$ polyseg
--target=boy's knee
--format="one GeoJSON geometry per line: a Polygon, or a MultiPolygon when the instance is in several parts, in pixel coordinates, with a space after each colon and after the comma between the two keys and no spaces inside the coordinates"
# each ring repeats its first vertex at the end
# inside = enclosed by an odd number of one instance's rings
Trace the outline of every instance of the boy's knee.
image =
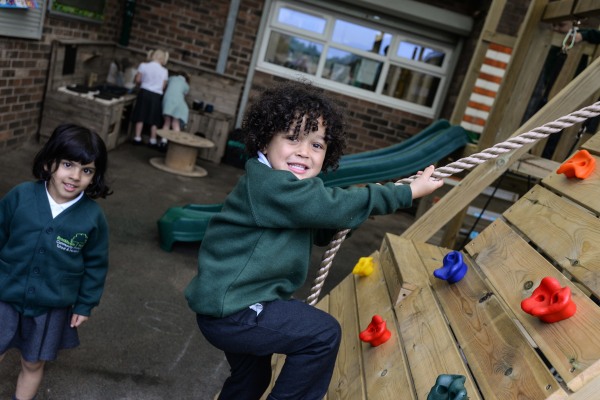
{"type": "Polygon", "coordinates": [[[336,346],[336,348],[339,348],[339,345],[341,341],[342,335],[342,330],[340,325],[338,321],[336,319],[335,321],[334,328],[334,332],[335,336],[334,339],[336,346]]]}
{"type": "Polygon", "coordinates": [[[339,347],[341,341],[342,333],[341,327],[339,323],[335,318],[331,317],[327,326],[327,334],[328,340],[325,341],[326,345],[333,351],[337,351],[339,347]]]}

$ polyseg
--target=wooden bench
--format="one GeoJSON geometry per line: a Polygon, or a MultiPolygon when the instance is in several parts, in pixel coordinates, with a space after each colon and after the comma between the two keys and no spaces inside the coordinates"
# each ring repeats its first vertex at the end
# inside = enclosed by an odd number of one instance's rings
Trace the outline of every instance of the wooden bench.
{"type": "MultiPolygon", "coordinates": [[[[469,268],[466,276],[454,285],[433,277],[433,271],[441,267],[443,258],[450,250],[390,234],[386,234],[380,249],[373,254],[376,265],[375,272],[368,277],[348,276],[316,305],[337,318],[343,328],[343,338],[327,399],[426,399],[439,374],[460,374],[466,377],[465,387],[470,399],[566,399],[575,400],[600,398],[600,271],[600,170],[596,169],[589,179],[579,180],[552,173],[520,199],[462,250],[463,257],[469,268]],[[545,323],[521,310],[520,302],[527,298],[546,276],[556,277],[563,286],[570,286],[577,311],[571,318],[552,324],[545,323]],[[359,332],[367,328],[374,314],[382,315],[392,333],[391,339],[378,347],[359,341],[359,332]]],[[[595,135],[583,146],[600,162],[600,135],[595,135]]],[[[273,383],[285,359],[282,355],[273,358],[275,370],[273,383]]]]}

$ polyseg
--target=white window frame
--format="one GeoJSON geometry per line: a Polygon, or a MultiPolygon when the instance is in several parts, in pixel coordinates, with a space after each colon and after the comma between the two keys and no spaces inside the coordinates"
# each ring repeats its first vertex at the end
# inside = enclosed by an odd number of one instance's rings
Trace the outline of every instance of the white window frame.
{"type": "Polygon", "coordinates": [[[455,54],[458,54],[460,42],[451,43],[434,39],[425,34],[419,35],[411,24],[411,32],[378,24],[369,20],[358,19],[352,16],[293,1],[274,0],[270,8],[256,63],[256,70],[290,79],[305,78],[328,90],[431,118],[437,118],[441,110],[451,74],[456,63],[455,54]],[[370,59],[384,62],[377,87],[374,92],[321,77],[323,72],[329,47],[334,47],[370,59]],[[265,61],[269,39],[273,31],[291,35],[324,45],[315,75],[294,70],[265,61]],[[428,74],[440,79],[440,83],[438,87],[431,107],[421,105],[382,94],[385,79],[391,65],[407,68],[428,74]],[[390,50],[385,56],[347,46],[331,41],[334,25],[338,19],[381,31],[392,35],[390,50]],[[288,8],[327,20],[324,33],[320,34],[282,24],[277,21],[280,8],[288,8]],[[396,56],[397,48],[402,40],[426,47],[443,51],[445,55],[441,66],[432,65],[396,56]]]}

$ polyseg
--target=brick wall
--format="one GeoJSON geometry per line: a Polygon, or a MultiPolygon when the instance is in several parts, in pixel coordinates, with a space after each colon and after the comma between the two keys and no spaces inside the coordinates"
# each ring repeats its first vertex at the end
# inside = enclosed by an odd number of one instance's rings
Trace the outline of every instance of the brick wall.
{"type": "MultiPolygon", "coordinates": [[[[102,25],[46,16],[42,41],[0,37],[0,153],[37,138],[44,91],[47,78],[52,40],[69,38],[119,42],[124,1],[106,0],[106,20],[102,25]]],[[[229,1],[146,0],[136,2],[135,14],[129,38],[128,48],[141,54],[149,49],[161,47],[169,51],[172,60],[210,72],[215,71],[228,13],[229,1]]],[[[343,96],[338,96],[347,108],[351,129],[350,152],[363,151],[395,143],[420,131],[432,121],[425,118],[343,96]]],[[[232,42],[224,74],[242,81],[247,75],[265,0],[241,0],[232,42]]],[[[434,0],[422,0],[426,3],[475,17],[475,28],[472,36],[466,42],[441,115],[445,119],[450,116],[478,36],[491,0],[473,2],[434,0]]],[[[509,15],[503,17],[502,31],[506,33],[516,31],[529,1],[509,0],[509,15]]],[[[258,73],[251,89],[255,92],[274,78],[258,73]]]]}
{"type": "MultiPolygon", "coordinates": [[[[414,115],[395,109],[380,105],[376,105],[369,102],[332,92],[328,92],[330,96],[342,106],[346,113],[346,117],[348,137],[347,147],[345,153],[349,154],[381,148],[408,138],[419,132],[433,121],[428,118],[414,115]]],[[[250,94],[250,101],[267,87],[284,79],[260,72],[256,72],[250,94]]]]}
{"type": "MultiPolygon", "coordinates": [[[[129,46],[146,50],[161,47],[169,51],[170,59],[184,62],[209,70],[216,70],[220,49],[224,34],[229,10],[229,1],[202,0],[198,1],[180,0],[163,1],[155,0],[137,1],[134,20],[132,25],[129,46]]],[[[226,66],[225,74],[240,78],[244,78],[247,74],[259,24],[263,5],[263,0],[242,0],[236,20],[236,25],[226,66]]]]}
{"type": "Polygon", "coordinates": [[[44,23],[42,40],[23,39],[8,37],[0,37],[0,153],[16,148],[27,142],[34,141],[37,137],[41,115],[42,103],[47,79],[51,50],[51,44],[53,40],[71,38],[115,41],[120,28],[121,0],[107,0],[106,21],[117,21],[113,23],[95,24],[87,23],[71,19],[63,19],[47,14],[44,23]]]}

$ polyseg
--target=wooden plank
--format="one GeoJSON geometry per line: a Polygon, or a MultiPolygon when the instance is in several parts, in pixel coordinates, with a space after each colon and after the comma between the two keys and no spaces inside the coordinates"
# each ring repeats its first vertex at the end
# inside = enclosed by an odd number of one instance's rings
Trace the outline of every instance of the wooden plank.
{"type": "Polygon", "coordinates": [[[391,298],[397,301],[411,293],[416,287],[415,285],[408,282],[404,282],[400,274],[400,272],[395,259],[393,256],[393,249],[386,234],[383,239],[379,252],[379,264],[386,281],[388,292],[391,298]]]}
{"type": "MultiPolygon", "coordinates": [[[[423,287],[418,289],[396,307],[396,313],[400,322],[400,330],[418,398],[426,398],[437,378],[441,374],[458,374],[469,376],[468,372],[461,357],[443,316],[429,287],[423,287]]],[[[475,392],[468,389],[469,395],[475,392]]]]}
{"type": "Polygon", "coordinates": [[[600,377],[597,377],[592,381],[587,384],[580,390],[572,394],[568,398],[568,400],[590,400],[598,398],[598,393],[600,393],[600,377]]]}
{"type": "MultiPolygon", "coordinates": [[[[600,172],[597,166],[590,176],[586,179],[568,178],[563,174],[559,174],[555,173],[550,175],[542,181],[543,185],[550,188],[556,192],[561,193],[582,206],[600,215],[600,185],[598,182],[600,179],[600,172]]],[[[600,166],[600,157],[593,156],[596,160],[596,164],[600,166]]]]}
{"type": "Polygon", "coordinates": [[[479,39],[469,65],[467,73],[463,80],[460,93],[455,103],[453,113],[450,120],[453,125],[457,125],[461,122],[474,86],[479,74],[480,68],[489,47],[489,43],[485,38],[493,35],[497,28],[506,4],[506,0],[493,0],[486,15],[486,19],[479,39]]]}
{"type": "Polygon", "coordinates": [[[410,374],[402,347],[394,314],[383,271],[379,264],[379,258],[377,254],[373,254],[375,265],[374,272],[366,277],[354,276],[358,309],[359,330],[363,330],[367,328],[374,315],[380,315],[387,323],[387,327],[390,331],[392,336],[388,341],[375,348],[368,343],[361,342],[357,351],[362,353],[363,367],[366,390],[366,398],[371,399],[391,399],[402,393],[404,399],[415,399],[410,374]]]}
{"type": "Polygon", "coordinates": [[[541,21],[549,23],[562,21],[568,19],[572,19],[572,13],[575,0],[557,0],[549,3],[546,7],[542,16],[541,21]]]}
{"type": "MultiPolygon", "coordinates": [[[[539,78],[543,71],[548,50],[552,35],[552,31],[542,24],[538,24],[535,28],[535,32],[531,37],[530,41],[525,43],[520,42],[515,46],[516,54],[515,62],[521,60],[518,56],[522,50],[517,46],[527,46],[526,59],[514,77],[510,75],[510,79],[503,80],[503,91],[505,84],[513,84],[520,96],[514,96],[514,92],[510,94],[503,109],[509,112],[503,112],[501,118],[497,118],[495,114],[498,110],[495,105],[491,117],[486,124],[486,130],[483,134],[488,138],[479,143],[479,149],[483,149],[508,138],[522,123],[531,98],[539,78]]],[[[506,71],[507,74],[514,74],[516,69],[511,69],[506,71]]]]}
{"type": "Polygon", "coordinates": [[[397,304],[419,287],[427,284],[427,280],[420,270],[412,267],[421,263],[412,243],[397,236],[392,234],[386,234],[381,247],[381,262],[388,286],[388,290],[392,299],[394,305],[397,304]]]}
{"type": "MultiPolygon", "coordinates": [[[[516,43],[512,53],[510,61],[506,69],[503,79],[484,129],[479,141],[479,149],[483,149],[507,138],[521,122],[525,108],[521,106],[517,107],[511,104],[515,102],[521,102],[520,96],[514,96],[515,92],[519,92],[524,97],[529,98],[537,80],[537,75],[524,77],[536,69],[527,65],[531,61],[530,54],[538,52],[538,41],[548,41],[549,30],[538,22],[548,1],[544,0],[539,0],[530,3],[526,14],[519,30],[516,43]],[[505,119],[514,119],[510,123],[506,124],[505,119]],[[526,87],[528,92],[523,91],[526,87]]],[[[536,59],[536,66],[541,69],[541,63],[536,59]]]]}
{"type": "Polygon", "coordinates": [[[579,125],[575,125],[565,129],[559,134],[560,138],[558,144],[557,144],[551,157],[553,161],[562,162],[569,158],[575,148],[576,145],[579,140],[577,135],[581,127],[579,125]]]}
{"type": "Polygon", "coordinates": [[[582,148],[587,150],[591,153],[596,155],[600,155],[600,134],[596,134],[593,136],[587,141],[583,144],[582,148]]]}
{"type": "MultiPolygon", "coordinates": [[[[533,146],[528,144],[508,154],[501,156],[494,160],[482,164],[476,167],[463,179],[461,183],[444,196],[418,220],[403,232],[402,236],[416,241],[427,241],[437,233],[455,214],[473,201],[486,187],[490,185],[511,165],[515,162],[533,146]]],[[[550,101],[512,135],[513,137],[559,118],[577,109],[581,103],[600,88],[600,58],[598,58],[580,74],[562,91],[550,101]]]]}
{"type": "Polygon", "coordinates": [[[443,258],[448,252],[427,244],[415,244],[417,249],[422,258],[433,288],[464,354],[485,400],[496,399],[502,400],[528,398],[532,399],[565,398],[567,395],[503,308],[497,298],[475,270],[468,259],[463,259],[470,265],[467,274],[460,282],[450,284],[433,276],[434,270],[441,267],[443,258]]]}
{"type": "Polygon", "coordinates": [[[497,219],[465,247],[484,273],[497,294],[501,297],[539,347],[542,352],[571,390],[576,391],[600,374],[600,308],[594,303],[541,256],[502,220],[497,219]],[[534,317],[523,312],[520,308],[521,301],[530,296],[533,290],[538,287],[542,277],[551,276],[559,280],[561,286],[569,286],[572,292],[572,299],[577,305],[577,313],[567,320],[551,324],[545,323],[534,317]]]}
{"type": "MultiPolygon", "coordinates": [[[[395,306],[395,310],[402,340],[410,368],[417,398],[424,399],[434,385],[437,378],[440,374],[460,374],[469,378],[470,376],[440,308],[427,282],[428,280],[422,265],[422,260],[417,254],[413,243],[394,235],[388,234],[388,238],[394,249],[393,253],[398,265],[404,270],[412,270],[405,275],[412,275],[416,281],[424,283],[416,287],[414,291],[395,306]],[[421,278],[416,278],[417,273],[421,278]]],[[[478,393],[471,379],[467,380],[466,387],[471,399],[478,399],[478,393]]]]}
{"type": "Polygon", "coordinates": [[[600,243],[600,220],[594,215],[540,186],[536,186],[504,213],[505,218],[514,225],[559,265],[570,273],[590,291],[600,298],[600,248],[595,244],[600,243]]]}
{"type": "Polygon", "coordinates": [[[578,0],[574,9],[573,13],[577,18],[592,17],[600,15],[600,0],[578,0]]]}
{"type": "Polygon", "coordinates": [[[566,59],[560,70],[560,72],[556,78],[548,95],[549,99],[553,98],[559,92],[571,81],[576,74],[583,54],[584,46],[575,46],[568,51],[566,59]]]}
{"type": "Polygon", "coordinates": [[[190,111],[189,121],[186,130],[193,134],[200,134],[213,142],[215,146],[209,149],[200,149],[198,153],[199,157],[219,164],[225,152],[228,138],[230,131],[233,127],[233,118],[225,114],[218,112],[206,113],[202,112],[190,111]]]}
{"type": "Polygon", "coordinates": [[[187,97],[190,103],[194,100],[202,101],[205,104],[212,104],[215,111],[221,112],[231,117],[235,117],[244,82],[240,79],[213,73],[215,72],[206,73],[194,70],[190,72],[190,90],[187,97]]]}
{"type": "Polygon", "coordinates": [[[331,382],[328,391],[328,399],[366,399],[363,370],[362,370],[361,343],[358,337],[359,327],[357,313],[357,305],[354,284],[354,277],[349,275],[329,293],[329,311],[339,322],[342,327],[342,339],[331,382]]]}
{"type": "MultiPolygon", "coordinates": [[[[419,288],[411,295],[395,307],[399,323],[399,327],[410,367],[416,392],[419,399],[425,399],[440,374],[460,374],[468,377],[470,376],[442,313],[429,286],[419,288]]],[[[467,384],[467,390],[471,398],[478,399],[478,394],[474,387],[471,378],[467,384]]]]}
{"type": "Polygon", "coordinates": [[[541,180],[551,173],[555,172],[561,164],[558,162],[528,154],[524,154],[519,160],[510,166],[509,170],[516,173],[534,177],[541,180]]]}
{"type": "MultiPolygon", "coordinates": [[[[481,40],[486,42],[490,42],[504,46],[512,48],[514,47],[517,39],[515,37],[505,34],[497,32],[489,31],[482,31],[481,40]]],[[[480,63],[476,65],[482,65],[480,63]]]]}

